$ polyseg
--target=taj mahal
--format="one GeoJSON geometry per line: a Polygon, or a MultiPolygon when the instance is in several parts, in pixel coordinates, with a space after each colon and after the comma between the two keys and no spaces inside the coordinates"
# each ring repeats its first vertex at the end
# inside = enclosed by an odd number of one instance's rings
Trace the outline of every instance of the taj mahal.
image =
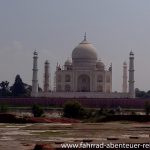
{"type": "Polygon", "coordinates": [[[55,86],[54,90],[49,90],[50,83],[49,82],[49,63],[46,59],[45,63],[44,82],[43,91],[41,92],[38,91],[38,54],[35,50],[34,52],[33,61],[33,70],[32,85],[32,89],[31,96],[34,97],[55,97],[66,98],[64,97],[71,98],[135,98],[134,85],[134,53],[131,51],[129,55],[129,80],[127,80],[127,64],[125,61],[123,64],[122,92],[120,93],[116,92],[112,92],[112,65],[111,63],[107,70],[105,64],[99,59],[96,50],[96,48],[87,40],[86,33],[83,40],[73,49],[72,54],[72,59],[67,59],[65,62],[63,67],[61,67],[57,63],[55,74],[55,86]]]}

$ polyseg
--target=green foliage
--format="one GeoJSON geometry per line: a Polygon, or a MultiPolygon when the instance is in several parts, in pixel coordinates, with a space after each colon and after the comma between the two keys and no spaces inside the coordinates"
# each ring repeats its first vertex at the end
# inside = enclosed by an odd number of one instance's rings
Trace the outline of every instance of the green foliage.
{"type": "Polygon", "coordinates": [[[105,109],[107,108],[103,109],[105,108],[100,108],[97,112],[97,116],[102,116],[113,115],[117,112],[113,109],[105,109]]]}
{"type": "Polygon", "coordinates": [[[36,117],[41,117],[43,115],[44,111],[42,107],[40,105],[34,104],[32,108],[32,112],[35,118],[36,117]]]}
{"type": "Polygon", "coordinates": [[[108,112],[108,114],[113,115],[115,115],[116,111],[114,109],[110,109],[108,112]]]}
{"type": "Polygon", "coordinates": [[[129,115],[136,115],[136,112],[135,111],[131,111],[131,114],[129,115]]]}
{"type": "Polygon", "coordinates": [[[69,101],[67,102],[66,102],[63,108],[63,115],[64,117],[73,118],[80,119],[84,118],[85,114],[86,113],[84,109],[80,103],[76,101],[69,101]]]}
{"type": "Polygon", "coordinates": [[[26,90],[25,94],[22,95],[25,97],[30,97],[31,96],[32,86],[25,83],[23,83],[25,88],[25,92],[26,90]]]}
{"type": "Polygon", "coordinates": [[[150,104],[147,100],[145,103],[145,109],[144,107],[145,111],[145,114],[148,115],[149,115],[150,111],[150,104]]]}
{"type": "Polygon", "coordinates": [[[93,122],[93,123],[97,122],[101,122],[101,120],[109,116],[112,116],[116,114],[116,111],[114,109],[100,108],[99,110],[91,109],[93,110],[88,110],[88,112],[86,116],[87,116],[85,121],[89,122],[93,122]]]}
{"type": "Polygon", "coordinates": [[[15,79],[15,82],[14,83],[10,88],[9,83],[8,81],[2,81],[0,84],[0,97],[8,97],[12,96],[17,97],[30,97],[31,93],[32,86],[31,88],[31,86],[27,84],[22,82],[22,80],[18,74],[15,79]]]}
{"type": "Polygon", "coordinates": [[[116,113],[119,115],[121,115],[123,112],[121,107],[119,105],[116,109],[116,113]]]}
{"type": "Polygon", "coordinates": [[[0,105],[0,111],[1,113],[5,113],[9,111],[7,110],[9,110],[7,105],[0,105]]]}
{"type": "Polygon", "coordinates": [[[136,97],[143,98],[150,98],[150,90],[146,92],[147,91],[141,91],[141,90],[137,88],[136,87],[135,92],[136,97]]]}
{"type": "Polygon", "coordinates": [[[25,88],[24,83],[23,84],[21,77],[20,79],[20,75],[17,75],[15,79],[15,81],[12,87],[11,86],[12,96],[18,97],[22,96],[26,96],[25,95],[27,92],[25,88]]]}
{"type": "Polygon", "coordinates": [[[85,110],[85,119],[93,118],[94,117],[96,112],[95,111],[94,109],[87,109],[89,110],[85,110]]]}
{"type": "Polygon", "coordinates": [[[8,81],[2,81],[0,84],[0,95],[1,97],[5,97],[10,96],[10,92],[9,83],[8,81]]]}

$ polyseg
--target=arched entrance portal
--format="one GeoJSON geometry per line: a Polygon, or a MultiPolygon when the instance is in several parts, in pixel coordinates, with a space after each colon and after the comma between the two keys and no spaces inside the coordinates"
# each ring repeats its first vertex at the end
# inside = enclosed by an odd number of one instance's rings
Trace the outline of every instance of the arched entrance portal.
{"type": "Polygon", "coordinates": [[[90,77],[87,75],[80,75],[78,78],[78,83],[77,81],[78,85],[78,91],[81,92],[90,92],[90,77]]]}

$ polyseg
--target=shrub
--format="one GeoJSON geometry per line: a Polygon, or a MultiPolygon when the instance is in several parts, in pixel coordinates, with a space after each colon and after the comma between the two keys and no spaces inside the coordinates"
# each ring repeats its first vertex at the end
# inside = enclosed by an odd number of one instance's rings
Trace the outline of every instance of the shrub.
{"type": "Polygon", "coordinates": [[[119,115],[123,114],[122,108],[119,106],[116,108],[116,113],[119,115]]]}
{"type": "Polygon", "coordinates": [[[35,104],[35,106],[34,104],[32,108],[32,112],[34,116],[35,117],[41,117],[42,116],[44,112],[43,108],[39,105],[35,104]]]}
{"type": "Polygon", "coordinates": [[[111,109],[107,112],[111,115],[115,115],[115,110],[113,109],[111,109]]]}
{"type": "Polygon", "coordinates": [[[95,111],[94,109],[86,109],[85,112],[85,119],[93,118],[94,117],[96,112],[95,111]]]}
{"type": "Polygon", "coordinates": [[[111,110],[104,108],[100,108],[97,112],[97,116],[101,116],[114,115],[115,114],[115,110],[113,109],[109,109],[111,110]]]}
{"type": "Polygon", "coordinates": [[[1,113],[5,113],[8,112],[8,106],[6,105],[1,105],[0,107],[0,111],[1,113]]]}
{"type": "Polygon", "coordinates": [[[131,115],[136,115],[136,112],[135,111],[131,111],[130,114],[131,115]]]}
{"type": "Polygon", "coordinates": [[[84,109],[80,103],[76,101],[69,101],[67,102],[66,102],[63,108],[63,115],[64,117],[73,118],[79,119],[84,118],[85,114],[85,110],[84,109]]]}
{"type": "Polygon", "coordinates": [[[147,100],[145,103],[144,110],[145,108],[145,114],[148,115],[149,115],[150,111],[150,104],[147,100]]]}

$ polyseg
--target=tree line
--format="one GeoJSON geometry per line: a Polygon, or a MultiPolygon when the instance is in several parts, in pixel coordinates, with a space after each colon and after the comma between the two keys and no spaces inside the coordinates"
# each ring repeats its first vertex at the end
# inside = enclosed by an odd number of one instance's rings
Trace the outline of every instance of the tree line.
{"type": "MultiPolygon", "coordinates": [[[[8,81],[2,81],[0,84],[0,98],[11,97],[30,97],[32,88],[32,86],[27,84],[23,82],[20,76],[21,75],[16,75],[15,80],[12,86],[10,86],[8,81]]],[[[135,94],[137,98],[150,98],[150,90],[146,91],[141,90],[137,88],[135,90],[135,94]]],[[[41,91],[43,90],[39,87],[38,90],[41,91]]]]}
{"type": "Polygon", "coordinates": [[[135,96],[138,98],[150,98],[150,90],[147,91],[141,90],[137,88],[135,90],[135,96]]]}
{"type": "Polygon", "coordinates": [[[12,86],[10,86],[8,81],[2,81],[0,84],[0,96],[1,98],[6,97],[30,97],[32,87],[30,86],[32,85],[29,85],[23,82],[20,76],[21,75],[16,75],[15,80],[12,86]]]}

